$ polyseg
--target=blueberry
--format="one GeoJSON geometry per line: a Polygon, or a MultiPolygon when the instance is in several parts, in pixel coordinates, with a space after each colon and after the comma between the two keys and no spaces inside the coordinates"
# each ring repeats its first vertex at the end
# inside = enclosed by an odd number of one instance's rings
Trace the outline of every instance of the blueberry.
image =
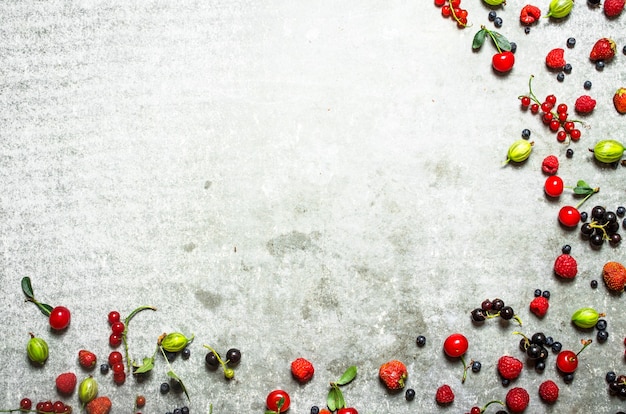
{"type": "Polygon", "coordinates": [[[535,289],[534,293],[534,297],[538,297],[541,296],[542,291],[540,290],[542,289],[535,289]]]}
{"type": "Polygon", "coordinates": [[[616,215],[619,217],[623,217],[626,213],[626,207],[622,206],[618,206],[616,210],[616,215]]]}
{"type": "Polygon", "coordinates": [[[602,60],[600,60],[596,62],[595,65],[596,70],[601,71],[603,70],[605,66],[605,62],[602,60]]]}
{"type": "Polygon", "coordinates": [[[537,361],[535,364],[535,370],[539,372],[540,372],[544,371],[546,366],[544,361],[537,361]]]}
{"type": "Polygon", "coordinates": [[[598,286],[598,281],[594,279],[590,283],[590,285],[592,289],[596,289],[598,286]]]}
{"type": "Polygon", "coordinates": [[[556,78],[558,82],[563,82],[565,78],[565,74],[563,72],[559,72],[561,73],[558,73],[556,78]]]}
{"type": "Polygon", "coordinates": [[[494,26],[497,28],[501,28],[503,24],[503,21],[501,17],[496,17],[493,22],[494,22],[494,26]]]}
{"type": "Polygon", "coordinates": [[[492,22],[496,19],[497,15],[495,11],[490,11],[488,15],[488,20],[492,22]]]}
{"type": "Polygon", "coordinates": [[[189,408],[187,406],[183,406],[182,408],[181,406],[181,414],[189,414],[189,408]]]}
{"type": "Polygon", "coordinates": [[[562,348],[562,344],[560,342],[556,341],[552,344],[551,348],[554,353],[556,353],[560,352],[562,348]]]}
{"type": "Polygon", "coordinates": [[[100,365],[100,370],[101,374],[106,375],[109,371],[110,368],[108,364],[106,363],[104,363],[100,365]]]}
{"type": "Polygon", "coordinates": [[[553,337],[549,336],[548,335],[545,339],[544,344],[549,347],[550,347],[554,344],[554,340],[553,337]]]}
{"type": "Polygon", "coordinates": [[[473,361],[473,362],[471,366],[472,372],[476,373],[480,372],[482,366],[480,362],[478,361],[473,361]]]}
{"type": "Polygon", "coordinates": [[[408,388],[405,392],[405,399],[408,401],[412,401],[415,397],[416,393],[414,389],[410,388],[408,388]]]}
{"type": "Polygon", "coordinates": [[[160,390],[161,394],[167,394],[170,390],[170,385],[166,382],[165,382],[160,385],[160,390]]]}
{"type": "Polygon", "coordinates": [[[576,43],[576,39],[572,37],[568,38],[566,43],[567,45],[567,47],[572,48],[574,47],[576,43]]]}
{"type": "Polygon", "coordinates": [[[601,0],[587,0],[587,3],[592,6],[598,6],[600,4],[601,0]]]}
{"type": "Polygon", "coordinates": [[[172,362],[176,359],[177,355],[177,352],[174,352],[164,351],[165,355],[166,359],[167,357],[168,362],[172,362]]]}
{"type": "Polygon", "coordinates": [[[310,414],[319,414],[320,410],[318,406],[312,406],[310,410],[310,414]]]}
{"type": "Polygon", "coordinates": [[[572,373],[570,373],[563,376],[563,381],[566,383],[570,383],[572,382],[574,378],[574,374],[572,373]]]}
{"type": "Polygon", "coordinates": [[[604,330],[599,330],[597,333],[597,338],[599,342],[603,342],[607,340],[609,336],[609,335],[608,331],[604,330]]]}
{"type": "Polygon", "coordinates": [[[182,414],[182,410],[180,408],[176,408],[175,410],[174,408],[173,414],[182,414]]]}
{"type": "Polygon", "coordinates": [[[588,90],[591,89],[592,85],[592,82],[588,80],[587,79],[584,83],[584,89],[588,90]]]}
{"type": "MultiPolygon", "coordinates": [[[[581,222],[585,223],[588,219],[588,213],[586,212],[581,212],[581,222]]],[[[573,153],[573,150],[572,151],[573,153]]]]}
{"type": "Polygon", "coordinates": [[[596,329],[600,331],[606,330],[607,326],[607,321],[604,319],[599,319],[596,324],[596,329]]]}
{"type": "Polygon", "coordinates": [[[562,247],[562,253],[565,254],[570,254],[571,252],[571,246],[567,244],[562,247]]]}
{"type": "Polygon", "coordinates": [[[532,29],[528,26],[527,25],[524,29],[525,34],[529,34],[531,30],[532,29]]]}
{"type": "Polygon", "coordinates": [[[191,352],[190,348],[187,347],[183,349],[181,353],[182,358],[186,360],[190,358],[191,352]]]}
{"type": "Polygon", "coordinates": [[[626,56],[626,45],[624,46],[622,52],[623,50],[623,54],[625,54],[626,56]]]}
{"type": "Polygon", "coordinates": [[[529,139],[531,135],[531,131],[528,129],[523,129],[522,132],[522,138],[527,139],[529,139]]]}
{"type": "Polygon", "coordinates": [[[569,74],[572,72],[572,65],[570,63],[566,63],[563,69],[564,71],[564,73],[569,74]]]}
{"type": "Polygon", "coordinates": [[[502,386],[507,387],[510,385],[510,380],[503,378],[502,377],[501,382],[502,386]]]}
{"type": "Polygon", "coordinates": [[[550,292],[546,290],[542,292],[542,296],[547,299],[550,299],[550,292]]]}
{"type": "Polygon", "coordinates": [[[609,371],[608,373],[607,371],[605,378],[608,383],[614,382],[617,378],[617,376],[615,372],[613,371],[609,371]]]}
{"type": "Polygon", "coordinates": [[[426,343],[426,337],[422,335],[419,335],[416,339],[416,343],[418,347],[423,347],[426,343]]]}
{"type": "Polygon", "coordinates": [[[568,158],[572,158],[574,153],[574,151],[570,148],[569,147],[566,151],[566,157],[568,158]]]}
{"type": "Polygon", "coordinates": [[[517,44],[514,42],[510,42],[510,49],[511,53],[515,53],[517,49],[517,44]]]}

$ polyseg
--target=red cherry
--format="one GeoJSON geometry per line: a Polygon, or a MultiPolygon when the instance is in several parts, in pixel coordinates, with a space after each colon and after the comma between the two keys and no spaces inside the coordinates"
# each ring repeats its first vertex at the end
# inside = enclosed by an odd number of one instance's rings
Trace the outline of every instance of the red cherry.
{"type": "Polygon", "coordinates": [[[505,51],[495,54],[492,58],[492,67],[497,71],[501,73],[505,73],[510,71],[513,67],[515,62],[515,57],[513,53],[509,51],[505,51]]]}
{"type": "Polygon", "coordinates": [[[566,205],[561,208],[558,215],[558,219],[561,224],[567,227],[576,227],[580,221],[581,215],[580,217],[580,212],[576,208],[572,206],[566,205]]]}
{"type": "Polygon", "coordinates": [[[577,369],[578,363],[578,359],[577,354],[570,350],[565,350],[560,352],[557,356],[556,361],[557,368],[562,372],[566,374],[573,373],[577,369]]]}
{"type": "Polygon", "coordinates": [[[266,399],[266,405],[269,410],[275,412],[284,412],[288,410],[290,405],[290,399],[289,395],[286,391],[282,390],[272,390],[268,395],[266,399]],[[282,404],[279,411],[278,406],[280,403],[282,399],[282,404]]]}
{"type": "Polygon", "coordinates": [[[459,333],[449,335],[444,342],[444,351],[448,356],[453,357],[459,357],[463,355],[467,351],[468,347],[468,342],[467,338],[463,335],[459,333]]]}
{"type": "Polygon", "coordinates": [[[53,308],[49,316],[49,323],[52,328],[56,330],[61,330],[66,328],[70,324],[71,316],[69,309],[63,306],[58,306],[53,308]]]}
{"type": "Polygon", "coordinates": [[[351,407],[344,407],[346,408],[339,409],[337,412],[337,414],[358,414],[358,412],[355,408],[351,407]]]}
{"type": "Polygon", "coordinates": [[[557,197],[561,195],[563,191],[564,187],[562,179],[558,176],[555,175],[547,177],[544,185],[544,189],[547,195],[551,197],[557,197]]]}

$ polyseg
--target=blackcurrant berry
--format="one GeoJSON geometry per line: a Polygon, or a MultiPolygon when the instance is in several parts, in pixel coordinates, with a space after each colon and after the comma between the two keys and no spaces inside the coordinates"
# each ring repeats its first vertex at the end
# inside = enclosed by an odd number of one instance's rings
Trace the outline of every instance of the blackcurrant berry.
{"type": "Polygon", "coordinates": [[[416,393],[414,389],[410,388],[408,388],[405,392],[405,399],[408,401],[412,401],[415,397],[416,393]]]}
{"type": "Polygon", "coordinates": [[[574,378],[574,374],[572,373],[570,373],[563,376],[563,381],[566,383],[570,383],[572,382],[574,378]]]}
{"type": "Polygon", "coordinates": [[[626,213],[626,207],[622,206],[618,206],[616,210],[616,213],[618,217],[623,217],[626,213]]]}
{"type": "Polygon", "coordinates": [[[604,240],[601,234],[593,234],[590,238],[590,242],[592,246],[599,247],[604,243],[604,240]]]}
{"type": "Polygon", "coordinates": [[[510,42],[510,52],[514,54],[515,54],[515,53],[517,49],[517,44],[514,42],[510,42]]]}
{"type": "Polygon", "coordinates": [[[595,326],[597,330],[606,330],[607,326],[607,321],[604,319],[599,319],[596,324],[595,326]]]}
{"type": "Polygon", "coordinates": [[[616,245],[620,243],[621,241],[621,235],[618,233],[614,233],[609,236],[609,241],[612,245],[616,245]]]}
{"type": "Polygon", "coordinates": [[[485,311],[481,308],[475,308],[471,313],[471,317],[472,321],[477,322],[482,322],[486,320],[486,318],[485,311]]]}
{"type": "Polygon", "coordinates": [[[504,306],[505,305],[503,300],[497,298],[492,301],[492,309],[495,311],[500,311],[504,306]]]}
{"type": "Polygon", "coordinates": [[[160,389],[160,393],[163,394],[167,394],[170,390],[170,385],[166,382],[162,383],[161,382],[160,389]]]}
{"type": "Polygon", "coordinates": [[[419,347],[423,347],[426,343],[426,337],[422,335],[418,335],[416,339],[416,345],[419,347]]]}
{"type": "Polygon", "coordinates": [[[502,386],[507,387],[510,385],[510,380],[503,378],[502,377],[501,382],[502,386]]]}
{"type": "Polygon", "coordinates": [[[607,371],[605,378],[608,383],[614,382],[616,380],[617,376],[615,372],[613,371],[609,371],[608,373],[607,371]]]}
{"type": "Polygon", "coordinates": [[[180,408],[176,408],[175,410],[174,408],[173,414],[182,414],[182,410],[180,408]]]}
{"type": "Polygon", "coordinates": [[[598,6],[600,4],[601,0],[587,0],[587,3],[592,6],[598,6]]]}
{"type": "Polygon", "coordinates": [[[227,351],[226,356],[226,357],[229,362],[228,363],[232,365],[235,365],[239,363],[241,359],[241,354],[240,350],[235,348],[232,348],[227,351]]]}
{"type": "Polygon", "coordinates": [[[217,369],[220,365],[218,358],[212,351],[211,351],[206,354],[205,358],[205,362],[207,366],[211,369],[217,369]]]}
{"type": "Polygon", "coordinates": [[[473,361],[471,367],[472,372],[476,373],[480,372],[480,371],[482,367],[481,363],[478,361],[473,361]]]}
{"type": "Polygon", "coordinates": [[[514,315],[514,310],[509,306],[504,306],[500,311],[500,317],[501,317],[505,320],[510,320],[514,315]]]}
{"type": "Polygon", "coordinates": [[[181,414],[189,414],[189,408],[187,406],[183,406],[182,408],[181,406],[181,414]]]}
{"type": "Polygon", "coordinates": [[[532,359],[538,359],[541,351],[541,346],[535,343],[531,343],[526,351],[528,357],[532,359]]]}
{"type": "Polygon", "coordinates": [[[566,151],[566,157],[568,158],[572,158],[574,154],[574,151],[570,148],[569,147],[566,151]]]}
{"type": "Polygon", "coordinates": [[[572,48],[574,47],[576,43],[576,39],[572,37],[568,38],[566,43],[567,45],[567,47],[572,48]]]}
{"type": "Polygon", "coordinates": [[[524,33],[527,34],[529,34],[531,30],[530,26],[526,26],[524,29],[524,33]]]}
{"type": "Polygon", "coordinates": [[[540,345],[544,345],[546,340],[546,336],[541,332],[536,332],[538,333],[533,334],[531,338],[532,343],[540,345]]]}
{"type": "Polygon", "coordinates": [[[189,359],[191,352],[190,348],[187,347],[183,349],[181,353],[181,357],[186,360],[187,359],[189,359]]]}
{"type": "Polygon", "coordinates": [[[597,338],[599,342],[603,342],[607,340],[609,336],[609,335],[608,331],[604,330],[599,330],[597,333],[597,338]]]}
{"type": "Polygon", "coordinates": [[[592,289],[596,289],[598,286],[598,281],[594,279],[590,283],[590,285],[592,289]]]}
{"type": "Polygon", "coordinates": [[[540,372],[544,371],[546,366],[544,361],[537,361],[535,364],[535,370],[539,372],[540,372]]]}
{"type": "Polygon", "coordinates": [[[562,348],[562,344],[560,342],[556,341],[552,344],[551,348],[554,353],[556,353],[560,352],[562,348]]]}

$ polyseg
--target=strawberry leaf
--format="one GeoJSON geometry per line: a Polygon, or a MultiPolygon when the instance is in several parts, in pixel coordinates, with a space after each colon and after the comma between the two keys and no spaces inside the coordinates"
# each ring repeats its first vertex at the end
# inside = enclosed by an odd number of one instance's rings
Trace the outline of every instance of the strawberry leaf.
{"type": "Polygon", "coordinates": [[[475,50],[480,49],[484,43],[486,38],[487,32],[486,28],[481,28],[474,36],[472,44],[472,49],[475,50]]]}

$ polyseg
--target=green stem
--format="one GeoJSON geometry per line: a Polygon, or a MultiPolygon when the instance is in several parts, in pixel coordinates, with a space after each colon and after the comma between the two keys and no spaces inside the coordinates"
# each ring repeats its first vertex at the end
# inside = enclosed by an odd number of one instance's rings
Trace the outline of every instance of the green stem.
{"type": "Polygon", "coordinates": [[[599,192],[600,188],[598,187],[597,187],[593,189],[593,191],[588,194],[582,199],[580,203],[579,203],[574,207],[577,209],[594,194],[598,192],[599,192]]]}
{"type": "Polygon", "coordinates": [[[483,26],[483,28],[486,32],[489,35],[498,51],[498,53],[502,53],[502,51],[496,39],[491,30],[488,29],[483,26]]]}
{"type": "Polygon", "coordinates": [[[589,340],[583,340],[583,346],[580,351],[577,352],[576,356],[578,356],[581,352],[585,350],[585,348],[591,344],[593,342],[592,339],[587,339],[589,340]]]}
{"type": "Polygon", "coordinates": [[[125,355],[129,373],[132,373],[132,365],[131,360],[129,356],[129,348],[127,338],[128,326],[133,317],[138,313],[144,310],[151,310],[155,311],[158,310],[154,307],[145,305],[137,308],[132,311],[124,320],[124,330],[122,333],[122,342],[124,346],[125,355]]]}
{"type": "Polygon", "coordinates": [[[468,367],[463,356],[461,354],[460,358],[462,362],[464,369],[463,375],[462,378],[462,384],[466,381],[468,367]]]}

